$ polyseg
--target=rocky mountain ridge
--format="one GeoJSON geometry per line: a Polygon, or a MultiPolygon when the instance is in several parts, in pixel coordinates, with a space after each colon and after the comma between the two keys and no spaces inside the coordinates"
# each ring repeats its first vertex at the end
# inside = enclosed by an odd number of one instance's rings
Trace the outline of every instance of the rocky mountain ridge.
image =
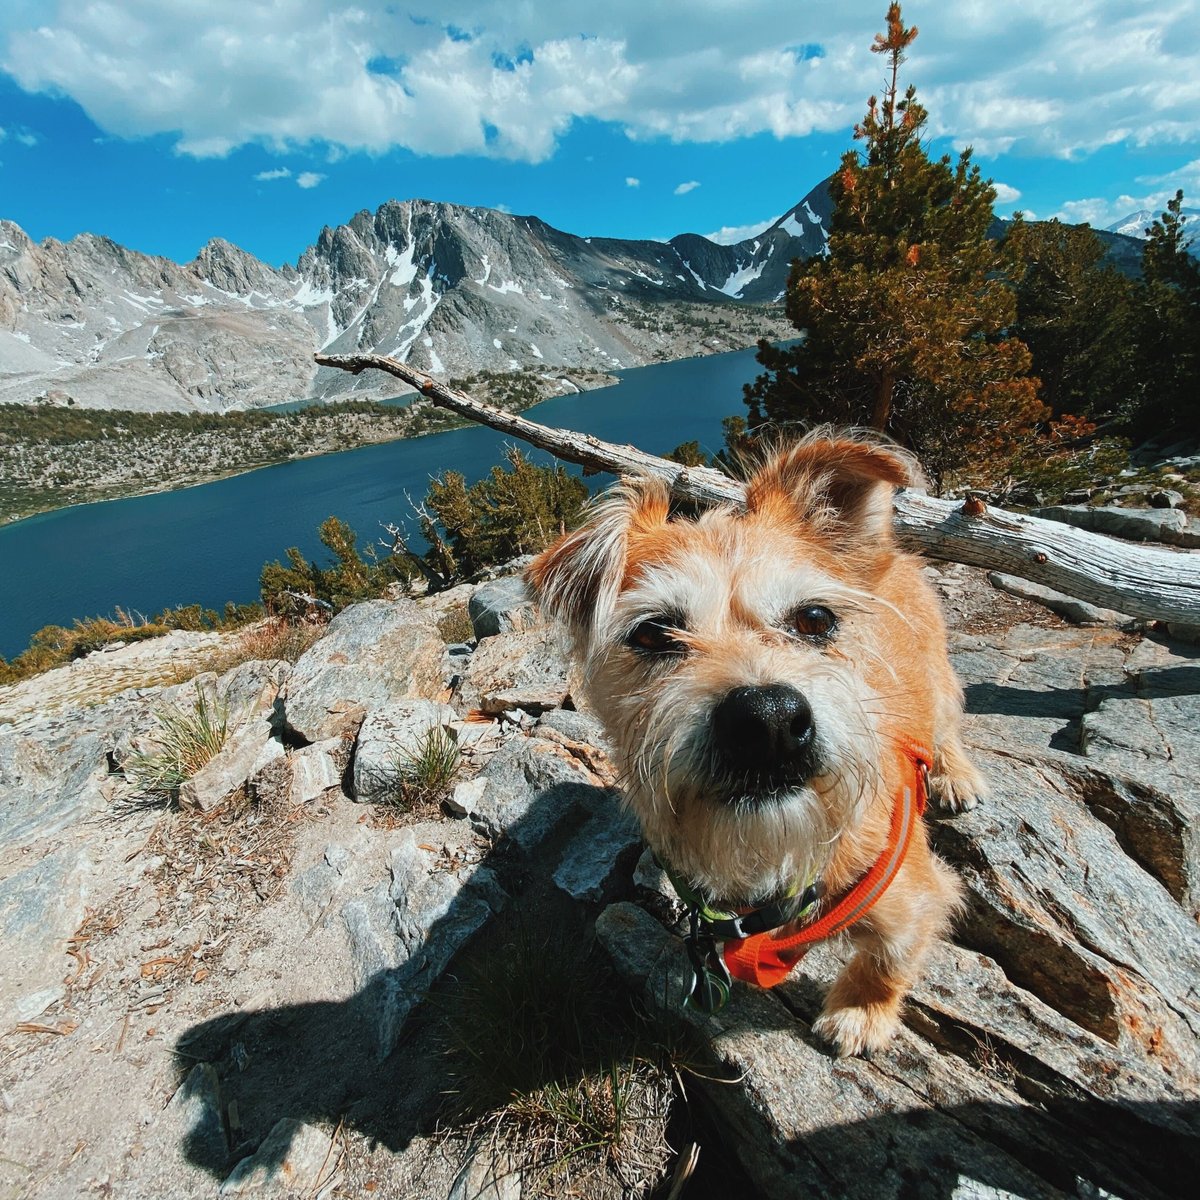
{"type": "Polygon", "coordinates": [[[379,390],[381,382],[312,366],[313,351],[389,353],[432,373],[461,377],[483,370],[620,369],[706,349],[693,328],[672,339],[673,314],[696,305],[717,330],[739,327],[724,349],[751,344],[758,334],[739,321],[739,306],[780,301],[792,259],[822,252],[830,206],[822,184],[777,224],[757,237],[728,247],[688,233],[666,242],[577,237],[530,217],[423,200],[392,201],[321,233],[295,264],[276,269],[224,240],[214,239],[187,265],[141,254],[91,234],[36,244],[14,223],[0,220],[0,403],[41,401],[136,409],[220,410],[379,390]]]}
{"type": "MultiPolygon", "coordinates": [[[[1187,1195],[1200,1160],[1200,1011],[1194,987],[1200,967],[1200,810],[1195,777],[1198,680],[1195,650],[1096,614],[1081,628],[992,589],[979,571],[945,564],[925,568],[948,610],[952,656],[967,693],[966,739],[994,789],[977,811],[931,822],[938,850],[962,876],[968,899],[953,942],[940,948],[915,991],[895,1045],[871,1060],[832,1060],[810,1032],[839,947],[819,947],[784,986],[767,994],[737,984],[730,1006],[714,1017],[681,1010],[685,954],[670,927],[679,906],[619,804],[599,722],[573,705],[574,673],[514,578],[467,586],[421,600],[373,601],[346,609],[296,663],[253,661],[185,683],[160,682],[155,673],[201,666],[219,638],[189,633],[95,655],[0,693],[0,928],[8,966],[0,992],[1,1184],[9,1196],[119,1194],[127,1197],[373,1193],[441,1198],[545,1196],[492,1142],[429,1131],[446,1083],[423,1015],[427,995],[466,946],[489,948],[489,931],[541,887],[577,908],[645,1010],[694,1036],[707,1061],[689,1060],[682,1087],[716,1115],[701,1142],[700,1164],[728,1159],[744,1176],[719,1194],[863,1197],[1163,1198],[1187,1195]],[[130,766],[166,708],[194,705],[198,687],[237,714],[226,747],[187,784],[175,810],[137,804],[130,766]],[[460,747],[463,767],[441,813],[403,813],[389,803],[404,748],[434,729],[460,747]],[[468,609],[471,639],[446,645],[447,616],[468,609]]],[[[630,1194],[617,1175],[585,1194],[607,1198],[630,1194]]]]}

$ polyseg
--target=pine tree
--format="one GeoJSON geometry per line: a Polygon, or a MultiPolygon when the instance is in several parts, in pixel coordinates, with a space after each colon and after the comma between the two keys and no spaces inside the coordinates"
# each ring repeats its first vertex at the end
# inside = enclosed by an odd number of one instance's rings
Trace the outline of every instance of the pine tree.
{"type": "Polygon", "coordinates": [[[904,26],[899,2],[889,5],[886,34],[877,35],[871,50],[887,57],[887,77],[882,101],[873,95],[853,136],[864,143],[865,155],[848,150],[829,185],[834,208],[827,254],[794,264],[787,295],[787,315],[803,336],[802,343],[784,350],[760,343],[759,360],[769,371],[745,390],[752,427],[829,421],[873,427],[915,450],[937,483],[948,470],[969,460],[1010,452],[1044,415],[1026,347],[1007,333],[1015,314],[1013,295],[1003,276],[1004,254],[988,237],[995,191],[965,150],[954,164],[948,155],[931,161],[921,141],[928,116],[911,85],[900,95],[899,71],[918,28],[904,26]]]}
{"type": "Polygon", "coordinates": [[[1185,230],[1188,218],[1182,214],[1183,193],[1179,190],[1159,218],[1148,228],[1142,261],[1143,280],[1138,291],[1137,341],[1140,369],[1137,390],[1132,403],[1131,430],[1138,437],[1152,436],[1177,428],[1193,434],[1200,419],[1200,264],[1189,254],[1185,230]]]}
{"type": "Polygon", "coordinates": [[[1105,245],[1088,225],[1070,226],[1056,220],[1028,223],[1019,213],[1005,235],[1018,308],[1013,330],[1032,352],[1032,369],[1042,383],[1041,396],[1056,418],[1068,413],[1106,422],[1125,418],[1142,369],[1137,352],[1135,282],[1104,261],[1105,245]]]}

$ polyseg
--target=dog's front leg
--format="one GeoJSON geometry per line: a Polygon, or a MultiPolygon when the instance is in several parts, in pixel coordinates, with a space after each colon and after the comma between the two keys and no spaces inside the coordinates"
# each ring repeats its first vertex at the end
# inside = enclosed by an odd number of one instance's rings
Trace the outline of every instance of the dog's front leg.
{"type": "Polygon", "coordinates": [[[959,887],[953,874],[921,844],[869,915],[848,932],[855,952],[832,984],[813,1031],[836,1048],[839,1056],[868,1055],[885,1047],[899,1027],[902,1002],[918,978],[924,960],[936,938],[942,934],[958,901],[959,887]]]}

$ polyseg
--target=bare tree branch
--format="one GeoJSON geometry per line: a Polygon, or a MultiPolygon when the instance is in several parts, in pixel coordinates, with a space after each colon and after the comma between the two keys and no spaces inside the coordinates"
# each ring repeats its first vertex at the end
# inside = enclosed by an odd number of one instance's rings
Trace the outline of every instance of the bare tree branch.
{"type": "MultiPolygon", "coordinates": [[[[1144,619],[1200,626],[1200,555],[1132,545],[1057,523],[984,506],[977,501],[952,502],[902,489],[895,498],[895,529],[905,544],[931,557],[1015,574],[1078,598],[1144,619]]],[[[620,446],[583,434],[544,426],[472,398],[395,359],[380,355],[315,355],[318,364],[357,373],[370,369],[382,370],[409,383],[431,402],[592,470],[621,474],[640,473],[662,477],[677,498],[700,504],[741,503],[744,497],[742,484],[711,468],[685,467],[626,445],[620,446]]]]}

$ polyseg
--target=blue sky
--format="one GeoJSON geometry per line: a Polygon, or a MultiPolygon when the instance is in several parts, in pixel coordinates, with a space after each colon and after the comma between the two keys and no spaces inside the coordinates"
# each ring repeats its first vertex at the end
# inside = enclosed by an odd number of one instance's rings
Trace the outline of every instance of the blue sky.
{"type": "MultiPolygon", "coordinates": [[[[660,238],[686,231],[736,238],[782,214],[833,169],[884,70],[867,48],[884,23],[885,0],[691,0],[687,5],[624,0],[443,0],[430,4],[362,0],[353,6],[313,0],[6,0],[0,13],[0,213],[38,239],[96,232],[137,249],[185,261],[218,235],[275,264],[295,260],[321,229],[391,198],[421,197],[532,213],[576,234],[660,238]]],[[[1108,225],[1139,207],[1159,208],[1181,186],[1193,208],[1200,199],[1200,0],[1005,0],[908,0],[903,16],[922,29],[903,71],[928,109],[934,151],[973,145],[982,168],[999,186],[997,209],[1108,225]]]]}

